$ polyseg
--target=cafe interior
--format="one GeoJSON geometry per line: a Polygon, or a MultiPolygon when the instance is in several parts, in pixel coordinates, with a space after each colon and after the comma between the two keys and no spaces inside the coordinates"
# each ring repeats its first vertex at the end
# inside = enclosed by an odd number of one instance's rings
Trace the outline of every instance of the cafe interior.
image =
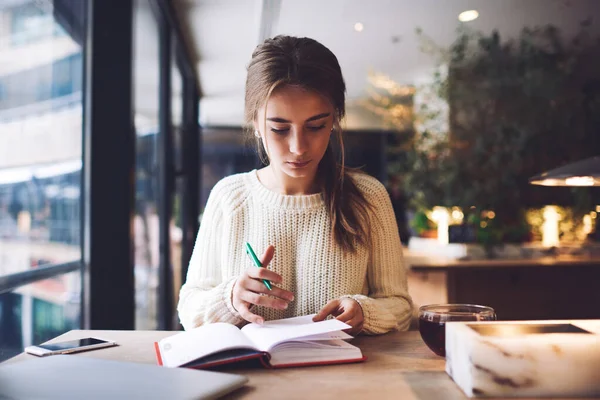
{"type": "MultiPolygon", "coordinates": [[[[79,389],[98,387],[100,398],[161,398],[168,389],[174,398],[334,398],[462,399],[469,397],[517,398],[600,397],[600,125],[600,2],[593,0],[1,0],[0,5],[0,398],[77,398],[79,389]],[[342,123],[347,166],[361,169],[385,185],[394,210],[400,238],[413,315],[409,330],[376,336],[360,335],[350,341],[367,359],[353,364],[285,368],[275,371],[243,365],[211,371],[175,368],[193,375],[166,376],[162,389],[139,391],[148,381],[161,382],[166,367],[158,365],[154,343],[182,331],[176,308],[208,196],[221,178],[262,167],[261,159],[245,138],[244,93],[248,63],[256,46],[276,34],[315,38],[336,54],[346,83],[346,116],[342,123]],[[92,337],[112,338],[118,345],[63,357],[117,363],[115,369],[144,365],[149,371],[132,371],[129,383],[120,383],[117,374],[103,382],[81,376],[81,386],[55,383],[75,372],[67,361],[55,368],[59,375],[29,386],[19,380],[19,373],[35,374],[40,359],[62,360],[23,353],[28,346],[92,337]],[[228,375],[245,378],[207,391],[228,375]],[[178,392],[196,377],[204,384],[178,392]]],[[[113,367],[98,363],[92,376],[113,367]]]]}

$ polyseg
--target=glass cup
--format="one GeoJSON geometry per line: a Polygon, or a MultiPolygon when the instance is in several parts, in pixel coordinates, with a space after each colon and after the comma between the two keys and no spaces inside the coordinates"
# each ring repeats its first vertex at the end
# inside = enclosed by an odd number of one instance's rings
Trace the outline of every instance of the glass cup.
{"type": "Polygon", "coordinates": [[[486,306],[466,304],[432,304],[419,307],[419,330],[422,338],[426,345],[436,354],[445,358],[445,323],[448,321],[489,321],[496,320],[496,315],[494,309],[486,306]]]}

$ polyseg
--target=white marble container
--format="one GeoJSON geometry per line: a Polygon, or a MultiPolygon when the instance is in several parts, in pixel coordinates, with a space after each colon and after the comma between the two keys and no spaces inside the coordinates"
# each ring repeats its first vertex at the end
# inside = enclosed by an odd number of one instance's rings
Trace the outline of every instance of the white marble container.
{"type": "Polygon", "coordinates": [[[600,320],[552,320],[550,321],[523,321],[447,322],[446,327],[446,371],[468,397],[579,397],[600,396],[600,320]]]}

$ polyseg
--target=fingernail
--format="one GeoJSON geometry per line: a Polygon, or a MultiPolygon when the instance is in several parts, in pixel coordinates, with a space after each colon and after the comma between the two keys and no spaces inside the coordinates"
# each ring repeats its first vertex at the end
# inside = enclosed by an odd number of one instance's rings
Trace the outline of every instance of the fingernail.
{"type": "Polygon", "coordinates": [[[295,298],[292,294],[289,298],[290,301],[294,301],[295,298]]]}
{"type": "Polygon", "coordinates": [[[263,319],[259,319],[258,318],[257,323],[261,325],[264,324],[264,320],[263,319]]]}

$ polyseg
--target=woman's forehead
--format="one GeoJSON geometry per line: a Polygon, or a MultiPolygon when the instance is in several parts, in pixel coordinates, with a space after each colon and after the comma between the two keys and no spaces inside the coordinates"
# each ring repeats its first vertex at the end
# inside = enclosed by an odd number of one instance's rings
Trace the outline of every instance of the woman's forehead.
{"type": "Polygon", "coordinates": [[[268,100],[266,106],[266,118],[280,118],[292,121],[302,121],[319,114],[332,112],[333,108],[329,100],[322,95],[314,91],[297,86],[293,86],[287,85],[274,90],[268,100]]]}

